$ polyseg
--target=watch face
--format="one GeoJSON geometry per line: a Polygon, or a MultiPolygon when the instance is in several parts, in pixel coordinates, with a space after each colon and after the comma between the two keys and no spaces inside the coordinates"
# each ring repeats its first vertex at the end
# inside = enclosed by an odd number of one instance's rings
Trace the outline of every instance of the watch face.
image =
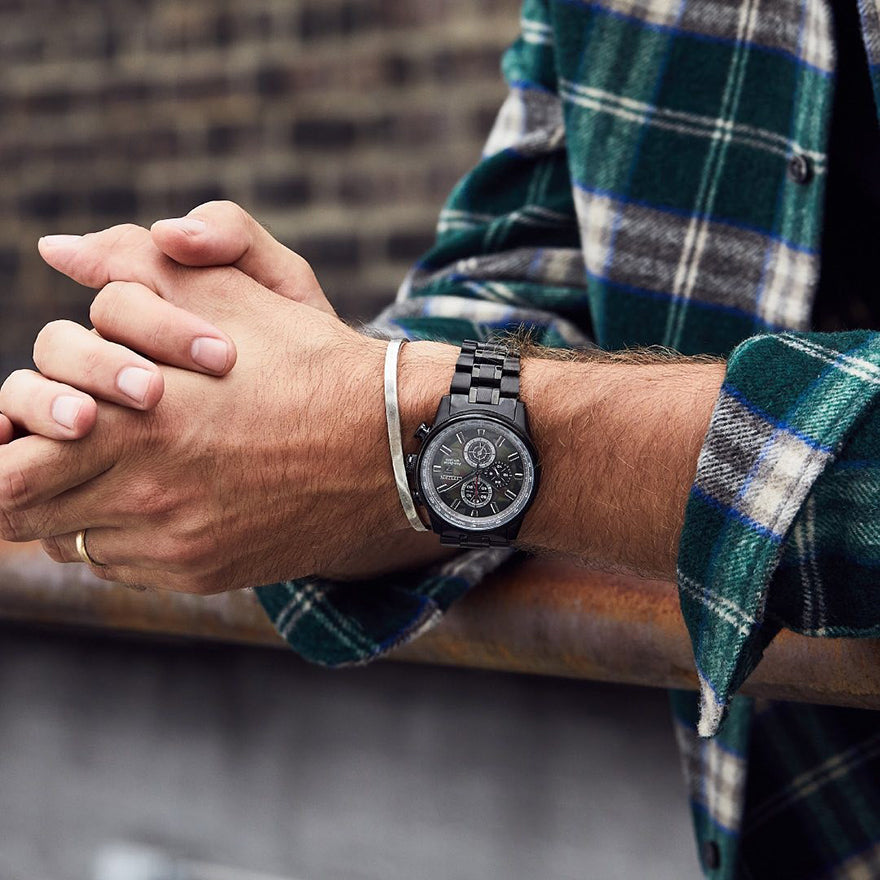
{"type": "Polygon", "coordinates": [[[428,440],[419,458],[419,481],[424,499],[437,515],[456,527],[466,530],[490,530],[506,525],[524,511],[533,493],[535,478],[533,458],[525,442],[517,432],[493,418],[470,417],[450,422],[428,440]]]}

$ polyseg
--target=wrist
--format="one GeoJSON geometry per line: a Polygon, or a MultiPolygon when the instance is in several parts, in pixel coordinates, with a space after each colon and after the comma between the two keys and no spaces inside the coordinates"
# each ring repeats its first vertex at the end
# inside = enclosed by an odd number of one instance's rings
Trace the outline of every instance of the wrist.
{"type": "Polygon", "coordinates": [[[672,359],[643,363],[617,363],[601,354],[594,360],[572,361],[526,358],[522,368],[522,398],[528,409],[532,436],[541,458],[543,485],[524,521],[519,540],[530,546],[575,555],[588,564],[674,579],[678,542],[698,457],[724,375],[724,363],[690,363],[672,359]]]}
{"type": "MultiPolygon", "coordinates": [[[[373,511],[371,534],[413,531],[402,508],[393,471],[385,410],[383,387],[384,361],[388,341],[369,339],[370,348],[367,356],[362,359],[363,370],[357,372],[352,385],[353,395],[367,411],[362,413],[363,424],[350,435],[356,438],[360,432],[362,447],[370,449],[372,453],[357,461],[357,468],[362,471],[366,468],[375,476],[373,480],[361,478],[357,483],[361,491],[352,495],[363,499],[351,508],[362,529],[365,510],[373,511]]],[[[423,422],[430,422],[435,414],[441,397],[448,393],[458,351],[456,347],[438,343],[421,341],[405,344],[400,350],[397,369],[401,438],[404,454],[416,451],[418,444],[414,436],[416,428],[423,422]]]]}
{"type": "Polygon", "coordinates": [[[442,397],[448,394],[459,351],[457,346],[437,342],[419,341],[406,344],[401,350],[398,377],[398,389],[400,409],[402,441],[405,453],[417,452],[418,444],[414,433],[421,423],[432,423],[442,397]]]}

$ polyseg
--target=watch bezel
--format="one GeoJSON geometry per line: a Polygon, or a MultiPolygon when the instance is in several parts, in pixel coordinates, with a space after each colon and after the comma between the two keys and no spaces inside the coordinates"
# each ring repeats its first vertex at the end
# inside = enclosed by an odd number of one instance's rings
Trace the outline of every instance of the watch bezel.
{"type": "Polygon", "coordinates": [[[467,411],[455,414],[436,423],[425,436],[415,460],[414,471],[414,479],[418,500],[428,510],[432,517],[438,520],[449,529],[456,531],[482,535],[498,534],[507,535],[512,526],[518,526],[530,508],[537,493],[540,479],[540,469],[536,449],[528,434],[514,420],[485,409],[474,407],[467,411]],[[453,425],[470,421],[488,421],[496,423],[516,436],[529,454],[533,477],[530,493],[522,509],[505,522],[482,527],[471,521],[466,525],[451,521],[433,505],[424,489],[422,478],[422,463],[426,453],[436,436],[453,425]]]}

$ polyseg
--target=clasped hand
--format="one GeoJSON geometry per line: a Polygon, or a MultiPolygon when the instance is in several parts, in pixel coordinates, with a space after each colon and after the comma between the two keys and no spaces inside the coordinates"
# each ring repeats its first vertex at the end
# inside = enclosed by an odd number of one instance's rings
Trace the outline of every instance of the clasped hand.
{"type": "Polygon", "coordinates": [[[382,388],[383,342],[359,335],[336,317],[305,261],[283,248],[234,205],[218,204],[199,209],[222,239],[214,242],[210,259],[236,265],[204,266],[197,217],[157,224],[151,231],[127,225],[84,237],[51,237],[40,242],[45,260],[80,283],[100,290],[90,311],[97,333],[66,321],[46,326],[34,346],[38,372],[13,373],[0,390],[0,441],[8,440],[14,426],[22,436],[0,446],[0,537],[14,541],[39,540],[56,561],[77,561],[75,533],[88,528],[88,548],[100,577],[128,584],[204,593],[262,584],[329,570],[351,552],[353,542],[385,536],[402,525],[390,502],[394,495],[385,434],[382,388]],[[157,366],[123,346],[134,342],[142,354],[174,366],[157,366]]]}

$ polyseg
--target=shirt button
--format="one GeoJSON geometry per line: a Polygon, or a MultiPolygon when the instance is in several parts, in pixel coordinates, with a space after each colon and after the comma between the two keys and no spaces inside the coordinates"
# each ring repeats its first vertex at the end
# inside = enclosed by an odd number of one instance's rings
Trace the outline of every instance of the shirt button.
{"type": "Polygon", "coordinates": [[[811,178],[812,174],[812,170],[810,162],[808,158],[802,154],[795,154],[789,159],[787,169],[789,178],[794,182],[798,184],[806,184],[811,178]]]}
{"type": "Polygon", "coordinates": [[[712,871],[717,870],[720,866],[721,860],[720,849],[717,843],[711,839],[703,842],[702,849],[703,862],[706,869],[712,871]]]}

